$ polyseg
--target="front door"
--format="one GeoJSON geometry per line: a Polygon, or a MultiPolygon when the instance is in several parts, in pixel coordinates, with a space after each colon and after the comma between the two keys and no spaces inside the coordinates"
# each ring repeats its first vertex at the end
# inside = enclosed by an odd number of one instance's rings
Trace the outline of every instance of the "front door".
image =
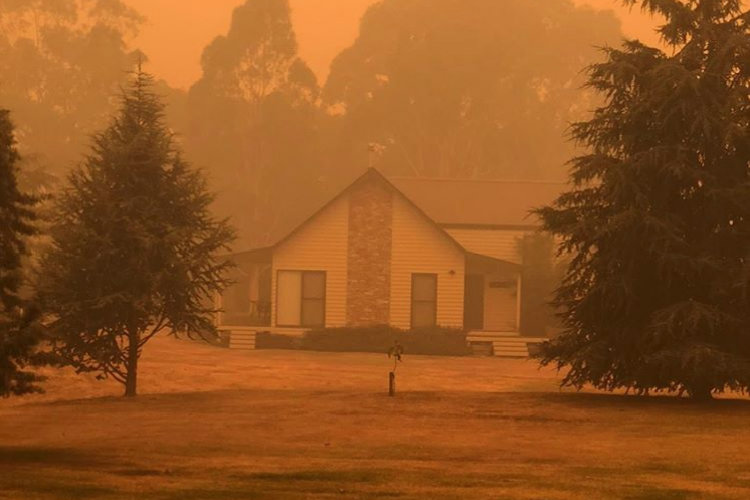
{"type": "Polygon", "coordinates": [[[472,274],[466,274],[465,290],[464,311],[464,327],[468,330],[482,330],[484,327],[484,300],[485,282],[484,275],[472,274]]]}

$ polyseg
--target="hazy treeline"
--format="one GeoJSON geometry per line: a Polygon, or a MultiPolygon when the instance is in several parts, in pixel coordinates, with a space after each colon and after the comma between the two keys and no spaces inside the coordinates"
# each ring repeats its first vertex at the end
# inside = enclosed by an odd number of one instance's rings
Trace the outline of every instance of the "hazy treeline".
{"type": "MultiPolygon", "coordinates": [[[[167,120],[191,161],[206,169],[219,196],[215,208],[220,215],[231,216],[241,235],[237,247],[266,245],[368,165],[368,144],[378,144],[377,164],[389,175],[489,178],[562,179],[573,146],[565,141],[568,124],[585,116],[594,106],[592,94],[581,87],[585,80],[581,70],[601,57],[595,47],[620,43],[619,24],[612,13],[574,7],[570,0],[383,0],[374,4],[362,19],[359,38],[333,61],[328,80],[322,83],[299,56],[288,0],[249,0],[234,11],[229,31],[209,44],[202,55],[203,76],[185,93],[161,83],[158,90],[168,101],[167,120]]],[[[0,106],[12,110],[28,185],[50,184],[47,174],[61,175],[86,155],[89,135],[103,125],[113,109],[117,94],[141,54],[131,44],[145,20],[121,0],[7,0],[0,2],[0,106]]]]}

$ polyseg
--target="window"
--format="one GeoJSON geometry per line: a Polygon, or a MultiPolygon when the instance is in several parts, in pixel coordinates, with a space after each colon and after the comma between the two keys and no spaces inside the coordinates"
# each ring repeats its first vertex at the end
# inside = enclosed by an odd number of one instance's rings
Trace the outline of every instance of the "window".
{"type": "Polygon", "coordinates": [[[325,272],[300,271],[279,271],[277,277],[277,326],[284,326],[321,327],[325,325],[325,300],[326,278],[325,272]]]}
{"type": "Polygon", "coordinates": [[[412,274],[412,309],[411,322],[412,328],[419,328],[436,326],[437,320],[437,274],[412,274]]]}
{"type": "Polygon", "coordinates": [[[326,277],[325,273],[319,272],[306,272],[302,274],[301,321],[301,326],[325,326],[325,293],[326,277]]]}

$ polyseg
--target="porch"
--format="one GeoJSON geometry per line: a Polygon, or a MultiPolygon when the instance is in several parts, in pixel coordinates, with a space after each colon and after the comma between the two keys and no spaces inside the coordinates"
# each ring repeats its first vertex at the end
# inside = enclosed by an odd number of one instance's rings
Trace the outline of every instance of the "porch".
{"type": "Polygon", "coordinates": [[[544,342],[547,338],[521,336],[522,277],[522,265],[474,253],[467,253],[464,294],[464,327],[467,332],[467,340],[475,355],[481,355],[517,358],[529,358],[529,347],[544,342]]]}
{"type": "Polygon", "coordinates": [[[217,315],[216,323],[220,330],[225,330],[229,328],[240,330],[259,327],[270,327],[272,323],[272,277],[271,254],[270,249],[261,249],[232,255],[232,261],[234,266],[229,277],[233,283],[217,299],[217,307],[221,312],[217,315]]]}
{"type": "MultiPolygon", "coordinates": [[[[544,331],[532,337],[521,335],[522,279],[522,265],[474,253],[467,253],[464,272],[463,328],[467,332],[467,341],[475,354],[522,358],[529,357],[529,347],[544,342],[544,331]]],[[[289,336],[301,336],[309,329],[300,327],[275,327],[272,316],[272,270],[270,249],[261,249],[233,255],[232,259],[235,265],[231,276],[233,283],[217,301],[217,308],[222,311],[217,317],[217,325],[226,346],[235,349],[255,349],[257,332],[267,332],[289,336]]]]}
{"type": "Polygon", "coordinates": [[[529,349],[548,340],[547,338],[533,337],[526,337],[517,332],[471,331],[467,333],[467,341],[470,345],[474,354],[480,356],[494,356],[510,358],[529,358],[531,353],[529,349]]]}

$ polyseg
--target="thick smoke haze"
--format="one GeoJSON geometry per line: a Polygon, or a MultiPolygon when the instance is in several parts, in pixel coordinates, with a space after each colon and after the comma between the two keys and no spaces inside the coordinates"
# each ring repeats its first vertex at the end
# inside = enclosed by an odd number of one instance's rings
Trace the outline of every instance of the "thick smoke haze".
{"type": "Polygon", "coordinates": [[[750,0],[0,0],[0,500],[302,500],[448,500],[750,500],[750,0]]]}
{"type": "MultiPolygon", "coordinates": [[[[175,87],[186,89],[200,77],[200,57],[203,50],[214,38],[228,29],[233,9],[244,2],[240,0],[128,0],[129,4],[138,9],[148,20],[136,42],[150,57],[152,71],[175,87]]],[[[291,0],[293,21],[300,46],[300,55],[310,66],[321,81],[325,80],[332,60],[340,51],[352,44],[357,35],[359,19],[375,0],[291,0]]],[[[621,6],[617,0],[574,0],[575,5],[588,5],[594,8],[614,10],[621,21],[625,36],[639,39],[650,44],[658,43],[658,36],[654,32],[657,23],[637,8],[633,9],[621,6]]]]}
{"type": "MultiPolygon", "coordinates": [[[[585,118],[599,101],[585,86],[585,68],[602,60],[601,46],[617,47],[625,36],[657,45],[656,20],[615,0],[231,0],[199,1],[151,0],[32,2],[0,2],[0,18],[8,28],[0,40],[0,70],[9,76],[0,83],[0,104],[11,110],[19,127],[19,147],[26,160],[61,178],[84,157],[91,136],[109,121],[114,96],[142,54],[166,101],[166,120],[183,144],[187,159],[206,169],[217,198],[217,212],[232,218],[240,232],[240,247],[264,245],[291,228],[296,221],[372,163],[387,175],[470,179],[563,180],[566,163],[576,152],[567,135],[569,125],[585,118]],[[294,204],[279,205],[275,200],[295,189],[294,204]]],[[[43,180],[28,179],[28,184],[41,185],[43,180]]]]}

